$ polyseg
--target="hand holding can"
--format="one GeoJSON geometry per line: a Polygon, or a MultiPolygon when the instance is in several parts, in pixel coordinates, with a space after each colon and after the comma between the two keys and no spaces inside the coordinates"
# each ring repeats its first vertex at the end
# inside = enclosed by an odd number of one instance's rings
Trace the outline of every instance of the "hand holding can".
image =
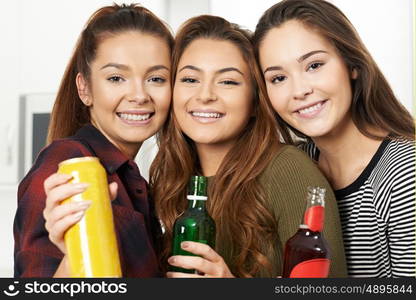
{"type": "Polygon", "coordinates": [[[80,218],[80,220],[65,233],[65,244],[71,270],[72,277],[121,277],[121,270],[113,219],[111,203],[107,183],[107,178],[105,170],[99,162],[98,158],[92,157],[84,157],[67,160],[59,164],[58,173],[65,174],[72,176],[71,182],[78,184],[86,183],[88,186],[85,191],[80,194],[75,195],[61,203],[75,203],[81,206],[88,201],[92,202],[90,206],[80,218]]]}

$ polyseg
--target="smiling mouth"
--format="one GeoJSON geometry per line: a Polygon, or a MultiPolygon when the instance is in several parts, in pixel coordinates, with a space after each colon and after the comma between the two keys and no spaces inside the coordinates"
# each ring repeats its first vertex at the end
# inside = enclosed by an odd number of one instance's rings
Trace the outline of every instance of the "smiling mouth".
{"type": "Polygon", "coordinates": [[[155,113],[139,114],[134,114],[120,113],[116,113],[120,118],[126,121],[145,121],[151,118],[154,114],[155,113]]]}
{"type": "Polygon", "coordinates": [[[223,117],[224,115],[225,114],[214,112],[197,112],[191,111],[190,114],[195,117],[202,118],[218,119],[223,117]]]}
{"type": "Polygon", "coordinates": [[[311,115],[315,113],[320,111],[322,107],[327,101],[328,100],[324,100],[322,101],[321,101],[312,106],[310,106],[296,111],[294,111],[300,115],[311,115]]]}

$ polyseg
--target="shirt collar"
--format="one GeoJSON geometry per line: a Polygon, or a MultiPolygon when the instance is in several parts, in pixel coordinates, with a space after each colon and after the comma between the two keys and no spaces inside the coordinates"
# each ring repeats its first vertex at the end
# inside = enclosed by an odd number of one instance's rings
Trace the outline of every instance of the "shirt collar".
{"type": "Polygon", "coordinates": [[[76,132],[75,137],[83,140],[87,144],[88,144],[93,151],[95,155],[99,158],[101,163],[110,175],[115,172],[124,164],[129,161],[129,158],[125,155],[103,135],[97,128],[90,124],[87,124],[82,127],[76,132]]]}

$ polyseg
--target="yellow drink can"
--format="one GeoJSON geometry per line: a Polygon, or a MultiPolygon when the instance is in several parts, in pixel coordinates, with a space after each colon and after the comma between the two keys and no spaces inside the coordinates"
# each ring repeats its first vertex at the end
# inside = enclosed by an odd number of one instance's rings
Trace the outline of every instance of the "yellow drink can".
{"type": "Polygon", "coordinates": [[[91,201],[91,204],[80,221],[69,229],[64,236],[72,277],[122,277],[121,269],[110,198],[109,193],[106,173],[98,158],[94,157],[83,157],[79,158],[75,158],[64,161],[59,164],[58,173],[68,174],[73,177],[70,182],[75,183],[88,183],[89,187],[82,193],[65,200],[63,203],[85,201],[91,201]]]}

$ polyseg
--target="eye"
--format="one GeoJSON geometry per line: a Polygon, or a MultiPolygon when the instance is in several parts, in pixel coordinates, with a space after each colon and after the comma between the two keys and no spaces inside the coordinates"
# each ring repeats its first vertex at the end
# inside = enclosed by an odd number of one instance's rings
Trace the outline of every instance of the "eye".
{"type": "Polygon", "coordinates": [[[185,78],[181,78],[180,81],[180,82],[194,84],[192,83],[196,83],[199,81],[193,78],[187,77],[183,77],[185,78]]]}
{"type": "Polygon", "coordinates": [[[284,79],[285,81],[287,77],[283,75],[278,75],[273,77],[272,77],[270,81],[272,82],[270,83],[276,84],[284,81],[284,79]]]}
{"type": "Polygon", "coordinates": [[[154,76],[150,78],[149,77],[148,82],[159,83],[165,83],[166,81],[166,79],[162,77],[158,76],[154,76]]]}
{"type": "Polygon", "coordinates": [[[324,65],[324,63],[320,62],[316,62],[312,63],[308,66],[307,71],[312,70],[312,71],[317,69],[324,65]]]}
{"type": "Polygon", "coordinates": [[[240,85],[240,83],[236,81],[232,80],[224,80],[220,82],[220,84],[229,85],[236,85],[234,86],[240,85]]]}
{"type": "Polygon", "coordinates": [[[114,83],[119,83],[126,80],[123,80],[125,79],[120,76],[115,75],[110,77],[107,80],[114,83]]]}

